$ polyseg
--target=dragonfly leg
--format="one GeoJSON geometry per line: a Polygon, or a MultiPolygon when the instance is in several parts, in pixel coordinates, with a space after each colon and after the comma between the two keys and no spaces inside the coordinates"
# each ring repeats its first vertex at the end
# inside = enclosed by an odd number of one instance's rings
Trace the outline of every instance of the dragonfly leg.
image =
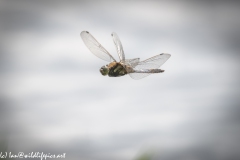
{"type": "Polygon", "coordinates": [[[119,64],[114,70],[114,72],[118,72],[117,71],[122,68],[119,64]]]}
{"type": "Polygon", "coordinates": [[[123,69],[118,73],[121,75],[125,75],[127,72],[123,69]]]}

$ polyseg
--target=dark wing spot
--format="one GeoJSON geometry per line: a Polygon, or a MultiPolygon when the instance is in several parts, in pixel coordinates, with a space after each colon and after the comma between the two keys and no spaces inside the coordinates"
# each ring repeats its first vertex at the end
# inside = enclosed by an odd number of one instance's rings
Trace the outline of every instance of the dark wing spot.
{"type": "Polygon", "coordinates": [[[87,30],[86,33],[89,33],[87,30]]]}
{"type": "Polygon", "coordinates": [[[113,36],[113,34],[110,35],[113,36]]]}

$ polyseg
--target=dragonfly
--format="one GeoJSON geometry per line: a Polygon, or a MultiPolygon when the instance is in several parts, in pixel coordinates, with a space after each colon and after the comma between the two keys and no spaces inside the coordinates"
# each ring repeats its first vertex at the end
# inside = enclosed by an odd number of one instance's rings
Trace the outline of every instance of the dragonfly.
{"type": "Polygon", "coordinates": [[[110,77],[118,77],[123,76],[128,74],[130,77],[136,80],[141,79],[155,73],[161,73],[165,71],[161,69],[159,69],[171,56],[170,54],[166,53],[162,53],[147,59],[143,61],[140,61],[140,58],[129,59],[125,59],[125,56],[121,41],[120,40],[117,34],[113,32],[111,35],[117,51],[118,56],[120,60],[118,63],[115,58],[87,31],[81,31],[80,35],[83,41],[89,50],[97,57],[110,63],[101,67],[100,69],[100,73],[104,76],[108,75],[110,77]]]}

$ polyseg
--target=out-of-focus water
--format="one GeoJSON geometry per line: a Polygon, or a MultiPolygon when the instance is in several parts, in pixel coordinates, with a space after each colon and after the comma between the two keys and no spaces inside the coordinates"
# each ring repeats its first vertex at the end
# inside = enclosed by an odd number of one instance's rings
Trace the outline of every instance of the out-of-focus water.
{"type": "Polygon", "coordinates": [[[6,151],[15,153],[22,152],[26,153],[37,152],[56,154],[66,153],[66,159],[91,160],[126,160],[135,159],[142,154],[150,152],[154,160],[186,160],[190,159],[203,160],[220,160],[239,159],[240,135],[240,92],[239,87],[240,59],[240,19],[240,4],[234,2],[140,1],[46,1],[0,1],[0,88],[0,151],[6,151]],[[114,57],[118,59],[111,36],[112,31],[116,32],[120,38],[127,58],[141,58],[142,60],[163,52],[171,53],[172,57],[161,67],[166,71],[162,74],[152,75],[141,80],[136,81],[127,76],[116,78],[103,77],[99,72],[99,68],[107,63],[96,57],[87,49],[80,37],[80,32],[87,29],[114,57]]]}

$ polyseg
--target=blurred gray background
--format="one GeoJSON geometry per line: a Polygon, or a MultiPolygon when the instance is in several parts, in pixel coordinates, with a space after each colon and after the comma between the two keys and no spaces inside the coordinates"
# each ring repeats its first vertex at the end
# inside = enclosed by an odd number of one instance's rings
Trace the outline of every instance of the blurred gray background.
{"type": "Polygon", "coordinates": [[[26,153],[37,152],[56,154],[66,153],[66,159],[73,160],[126,160],[141,159],[141,155],[148,154],[155,160],[240,160],[240,154],[240,62],[240,3],[234,1],[127,1],[13,1],[1,0],[0,5],[0,106],[0,151],[8,151],[16,153],[22,151],[26,153]],[[114,31],[119,35],[127,58],[141,58],[142,60],[163,52],[171,53],[172,57],[161,67],[166,71],[162,74],[152,75],[141,80],[134,80],[127,76],[116,78],[103,77],[99,72],[99,68],[107,63],[96,57],[87,49],[80,37],[80,31],[88,30],[114,57],[118,58],[110,34],[114,31]]]}

